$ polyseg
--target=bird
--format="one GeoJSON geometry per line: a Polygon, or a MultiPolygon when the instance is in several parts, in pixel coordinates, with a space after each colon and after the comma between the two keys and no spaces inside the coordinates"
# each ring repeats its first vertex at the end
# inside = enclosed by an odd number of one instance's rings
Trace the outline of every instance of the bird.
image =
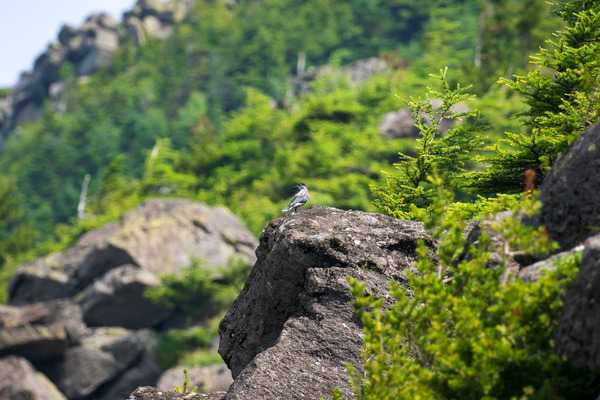
{"type": "Polygon", "coordinates": [[[288,206],[281,211],[289,211],[293,209],[296,213],[298,208],[302,206],[309,200],[310,196],[307,186],[303,183],[300,183],[292,187],[299,189],[298,193],[293,197],[288,206]]]}

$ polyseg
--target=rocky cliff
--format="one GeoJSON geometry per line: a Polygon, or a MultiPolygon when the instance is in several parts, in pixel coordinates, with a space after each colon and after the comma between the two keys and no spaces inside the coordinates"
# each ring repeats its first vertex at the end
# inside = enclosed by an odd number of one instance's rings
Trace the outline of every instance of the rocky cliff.
{"type": "Polygon", "coordinates": [[[46,100],[52,100],[57,108],[61,108],[60,99],[64,85],[59,73],[64,64],[69,63],[73,66],[76,77],[81,78],[89,75],[108,64],[112,59],[120,44],[126,41],[131,41],[138,45],[145,42],[148,37],[164,37],[170,34],[174,23],[183,18],[193,4],[193,0],[138,0],[133,9],[125,13],[121,22],[117,22],[110,16],[103,14],[93,14],[78,28],[68,25],[62,26],[57,39],[35,61],[32,72],[23,74],[17,84],[6,98],[0,100],[0,151],[5,139],[20,122],[37,120],[43,113],[43,105],[46,100]]]}

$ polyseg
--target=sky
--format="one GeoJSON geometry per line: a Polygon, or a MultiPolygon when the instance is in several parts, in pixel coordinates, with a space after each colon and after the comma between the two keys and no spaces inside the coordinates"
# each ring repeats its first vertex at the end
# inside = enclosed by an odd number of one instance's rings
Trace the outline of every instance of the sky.
{"type": "Polygon", "coordinates": [[[52,41],[56,41],[61,27],[66,23],[79,28],[87,17],[94,12],[103,12],[112,16],[120,22],[123,12],[133,9],[136,0],[8,0],[3,2],[0,17],[0,88],[15,86],[22,71],[32,71],[35,59],[44,52],[52,41]]]}

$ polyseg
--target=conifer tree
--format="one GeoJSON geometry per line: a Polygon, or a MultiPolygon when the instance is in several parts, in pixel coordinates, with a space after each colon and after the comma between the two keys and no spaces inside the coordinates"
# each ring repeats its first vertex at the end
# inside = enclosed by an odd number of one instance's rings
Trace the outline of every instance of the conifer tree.
{"type": "Polygon", "coordinates": [[[548,40],[547,44],[533,60],[539,67],[524,76],[516,76],[514,80],[501,79],[500,81],[524,96],[529,109],[522,114],[524,132],[506,134],[506,138],[487,150],[492,150],[492,155],[480,156],[478,160],[489,166],[486,170],[467,173],[460,185],[471,188],[478,193],[517,193],[522,191],[524,172],[529,169],[536,170],[536,186],[540,185],[546,172],[562,152],[585,128],[599,119],[600,104],[597,93],[600,71],[600,2],[585,0],[578,0],[563,4],[558,4],[555,13],[564,19],[566,23],[564,30],[557,32],[553,40],[548,40]]]}
{"type": "Polygon", "coordinates": [[[445,185],[450,186],[455,179],[465,171],[465,163],[469,161],[470,153],[482,143],[480,136],[481,127],[477,119],[473,125],[460,124],[450,129],[445,134],[441,129],[441,124],[444,119],[456,122],[468,117],[477,117],[477,111],[457,112],[454,106],[461,102],[470,100],[474,97],[464,92],[467,88],[458,86],[452,90],[446,78],[447,68],[437,77],[442,83],[442,93],[430,89],[429,93],[434,98],[442,98],[442,103],[435,108],[430,100],[414,99],[405,102],[413,114],[413,118],[421,136],[417,141],[416,149],[419,154],[415,157],[400,152],[400,161],[393,165],[399,170],[399,174],[387,173],[387,184],[383,186],[370,186],[375,199],[373,203],[381,209],[398,218],[409,219],[413,217],[412,205],[421,208],[427,208],[435,196],[434,191],[427,179],[435,170],[446,171],[447,175],[445,185]]]}

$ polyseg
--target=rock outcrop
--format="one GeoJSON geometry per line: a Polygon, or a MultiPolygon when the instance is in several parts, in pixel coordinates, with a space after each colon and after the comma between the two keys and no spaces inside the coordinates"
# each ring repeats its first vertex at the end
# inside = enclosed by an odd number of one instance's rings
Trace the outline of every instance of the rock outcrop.
{"type": "Polygon", "coordinates": [[[162,391],[154,387],[146,386],[148,387],[141,387],[135,390],[126,400],[221,400],[225,392],[217,392],[208,394],[196,393],[178,393],[171,391],[162,391]]]}
{"type": "Polygon", "coordinates": [[[555,332],[555,346],[557,353],[566,357],[573,365],[583,368],[589,368],[596,371],[600,370],[600,340],[597,333],[600,328],[600,301],[595,300],[600,292],[600,234],[586,240],[580,268],[567,293],[561,317],[559,324],[555,332]]]}
{"type": "Polygon", "coordinates": [[[223,399],[285,398],[290,399],[327,397],[335,387],[339,387],[348,399],[352,395],[344,362],[348,361],[360,368],[361,324],[355,317],[346,275],[350,275],[366,283],[367,292],[383,297],[387,293],[390,278],[402,283],[407,283],[406,271],[413,268],[416,257],[417,240],[424,239],[433,252],[434,244],[420,223],[394,219],[382,215],[317,206],[309,210],[284,216],[272,221],[262,234],[257,252],[258,259],[242,291],[220,324],[220,353],[231,370],[235,381],[223,399]]]}
{"type": "MultiPolygon", "coordinates": [[[[204,268],[212,269],[226,264],[230,256],[245,258],[250,264],[256,260],[254,251],[258,243],[245,226],[226,209],[182,199],[149,200],[128,213],[120,223],[113,223],[85,234],[69,249],[20,265],[10,287],[10,305],[0,307],[0,399],[104,400],[125,399],[136,387],[156,384],[163,370],[157,361],[158,331],[166,326],[181,327],[181,320],[186,320],[186,315],[171,315],[172,311],[145,298],[143,292],[147,287],[159,285],[161,273],[178,273],[195,258],[205,259],[204,268]],[[19,377],[23,382],[11,382],[19,377]]],[[[232,380],[229,372],[223,364],[204,368],[202,378],[204,390],[226,389],[232,380]],[[216,379],[209,379],[211,373],[216,379]]]]}
{"type": "MultiPolygon", "coordinates": [[[[82,301],[85,320],[92,321],[94,326],[115,324],[118,317],[109,315],[116,313],[124,306],[149,314],[164,314],[164,310],[157,306],[152,307],[141,295],[144,287],[159,284],[158,275],[162,273],[178,273],[195,258],[205,260],[209,269],[226,265],[230,257],[237,255],[246,258],[251,264],[255,259],[254,250],[257,244],[256,239],[241,222],[226,209],[221,207],[211,207],[185,199],[150,200],[127,214],[121,223],[109,225],[85,234],[75,245],[60,253],[55,253],[19,266],[9,288],[9,304],[20,305],[36,302],[75,296],[95,280],[94,285],[87,289],[82,301]],[[103,296],[113,298],[108,302],[101,300],[103,296]],[[117,294],[128,295],[119,301],[117,294]]],[[[129,329],[144,327],[128,325],[129,329]]],[[[128,324],[134,323],[130,318],[128,324]]]]}
{"type": "Polygon", "coordinates": [[[80,308],[66,299],[62,299],[44,303],[38,303],[22,307],[6,306],[0,306],[0,356],[8,354],[22,356],[32,361],[43,360],[63,355],[67,348],[78,345],[81,339],[86,333],[87,329],[82,319],[80,308]]]}
{"type": "Polygon", "coordinates": [[[564,250],[570,249],[596,233],[600,231],[600,166],[600,123],[596,123],[584,131],[561,156],[553,165],[541,188],[540,200],[543,204],[539,218],[538,224],[546,227],[552,238],[558,242],[564,250]]]}
{"type": "Polygon", "coordinates": [[[47,50],[36,59],[31,73],[23,74],[7,98],[3,99],[0,105],[0,152],[5,139],[19,123],[38,119],[43,113],[43,105],[46,100],[53,100],[56,108],[61,109],[60,97],[64,89],[64,82],[60,75],[61,68],[67,63],[72,64],[76,78],[88,76],[110,63],[117,49],[123,42],[131,40],[138,45],[145,42],[148,37],[165,37],[170,33],[175,22],[182,19],[192,7],[193,0],[138,0],[134,8],[123,15],[123,20],[120,24],[107,14],[92,14],[79,29],[65,24],[58,34],[58,40],[50,44],[47,50]]]}
{"type": "Polygon", "coordinates": [[[68,349],[65,353],[61,362],[57,365],[47,366],[43,369],[52,379],[60,390],[70,399],[84,399],[93,394],[93,398],[107,400],[126,397],[133,387],[155,383],[162,371],[155,356],[157,341],[156,333],[148,330],[142,330],[134,332],[121,328],[98,328],[91,331],[90,335],[85,337],[80,345],[68,349]],[[129,375],[132,370],[136,372],[133,380],[129,375]]]}
{"type": "Polygon", "coordinates": [[[9,400],[68,400],[52,383],[47,377],[38,371],[24,358],[17,356],[8,356],[10,357],[0,358],[0,398],[9,400]]]}

